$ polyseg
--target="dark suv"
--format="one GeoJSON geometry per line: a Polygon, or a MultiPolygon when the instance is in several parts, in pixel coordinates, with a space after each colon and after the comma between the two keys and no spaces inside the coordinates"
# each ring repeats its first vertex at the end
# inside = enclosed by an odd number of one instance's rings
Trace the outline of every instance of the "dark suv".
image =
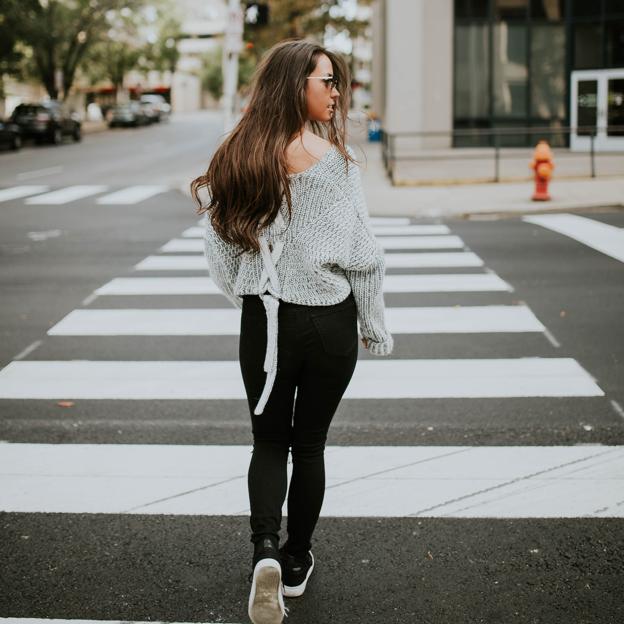
{"type": "Polygon", "coordinates": [[[64,136],[71,136],[74,141],[81,141],[81,122],[76,113],[64,111],[60,102],[51,100],[39,103],[20,104],[14,110],[11,116],[11,121],[19,126],[23,137],[33,137],[38,143],[47,142],[57,145],[63,141],[64,136]]]}

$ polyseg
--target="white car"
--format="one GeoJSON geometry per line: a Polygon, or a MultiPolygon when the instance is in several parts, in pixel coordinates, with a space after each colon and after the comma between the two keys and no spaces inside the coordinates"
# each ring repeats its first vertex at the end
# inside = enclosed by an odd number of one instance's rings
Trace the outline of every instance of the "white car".
{"type": "Polygon", "coordinates": [[[157,113],[157,121],[168,120],[171,112],[171,107],[162,95],[156,94],[146,94],[141,96],[140,100],[141,104],[148,104],[152,106],[157,113]]]}

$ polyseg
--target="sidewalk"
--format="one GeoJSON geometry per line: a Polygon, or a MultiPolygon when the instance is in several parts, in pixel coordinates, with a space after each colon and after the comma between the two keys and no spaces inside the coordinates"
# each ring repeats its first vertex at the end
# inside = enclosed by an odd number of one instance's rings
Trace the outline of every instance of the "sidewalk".
{"type": "MultiPolygon", "coordinates": [[[[557,178],[557,169],[550,185],[551,202],[534,202],[530,199],[533,192],[533,181],[490,183],[474,183],[431,186],[392,186],[384,169],[381,154],[381,143],[367,141],[366,122],[350,117],[348,121],[347,143],[355,149],[357,159],[361,166],[364,191],[369,211],[372,216],[404,216],[434,218],[464,217],[482,215],[488,216],[548,212],[564,212],[583,209],[613,207],[624,209],[624,170],[620,176],[580,179],[557,178]]],[[[178,187],[184,193],[190,196],[188,189],[189,181],[182,177],[178,187]]],[[[440,167],[445,166],[442,160],[440,167]]]]}
{"type": "Polygon", "coordinates": [[[550,185],[551,202],[534,202],[530,200],[533,190],[533,182],[469,184],[417,187],[392,187],[384,169],[381,157],[381,144],[359,140],[360,136],[353,136],[349,141],[356,151],[357,159],[361,161],[363,186],[370,214],[374,216],[389,215],[438,218],[485,214],[520,214],[533,212],[558,211],[604,207],[624,208],[624,172],[619,177],[579,180],[557,179],[556,172],[550,185]]]}
{"type": "Polygon", "coordinates": [[[88,120],[82,121],[81,129],[83,134],[90,134],[103,131],[108,130],[108,126],[105,120],[94,121],[88,120]]]}

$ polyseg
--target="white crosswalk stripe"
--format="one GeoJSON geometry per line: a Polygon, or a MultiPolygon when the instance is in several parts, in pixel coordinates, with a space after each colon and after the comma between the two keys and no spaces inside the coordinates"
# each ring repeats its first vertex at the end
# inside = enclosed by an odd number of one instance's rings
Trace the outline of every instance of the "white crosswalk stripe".
{"type": "MultiPolygon", "coordinates": [[[[440,235],[449,233],[449,228],[445,225],[437,225],[405,225],[401,226],[387,225],[373,225],[372,229],[375,234],[380,236],[397,235],[440,235]]],[[[181,235],[184,238],[202,238],[206,228],[199,226],[194,226],[183,231],[181,235]]]]}
{"type": "MultiPolygon", "coordinates": [[[[624,446],[515,446],[495,447],[437,446],[326,447],[326,490],[321,515],[335,517],[400,517],[425,515],[429,517],[567,517],[571,516],[624,517],[624,508],[619,503],[624,482],[624,446]]],[[[251,447],[245,445],[191,446],[187,445],[79,444],[4,444],[0,456],[1,507],[5,511],[39,513],[101,513],[199,515],[248,515],[247,468],[251,447]]],[[[282,514],[288,513],[285,500],[282,514]]]]}
{"type": "MultiPolygon", "coordinates": [[[[391,226],[410,225],[411,219],[408,217],[379,217],[371,216],[369,218],[371,225],[386,225],[391,226]]],[[[206,215],[204,213],[196,222],[197,226],[203,226],[205,222],[206,215]]]]}
{"type": "MultiPolygon", "coordinates": [[[[590,376],[573,358],[522,358],[474,359],[364,360],[358,363],[352,380],[344,395],[345,399],[439,398],[605,396],[603,392],[590,376]]],[[[238,362],[232,361],[13,361],[0,371],[0,398],[61,399],[68,397],[79,399],[244,399],[245,395],[238,362]]]]}
{"type": "Polygon", "coordinates": [[[164,185],[137,185],[118,190],[100,197],[96,201],[97,204],[108,205],[116,205],[120,204],[129,205],[143,201],[154,196],[167,191],[168,187],[164,185]]]}
{"type": "MultiPolygon", "coordinates": [[[[451,235],[432,236],[378,236],[377,238],[383,249],[434,249],[463,248],[464,244],[459,236],[451,235]]],[[[204,243],[202,238],[177,238],[169,241],[158,250],[163,253],[198,253],[203,251],[204,243]]]]}
{"type": "MultiPolygon", "coordinates": [[[[385,264],[387,269],[392,268],[477,267],[483,266],[483,261],[474,252],[419,252],[413,253],[393,252],[385,255],[385,264]]],[[[167,255],[149,256],[135,265],[134,269],[144,271],[207,271],[206,259],[203,254],[185,254],[183,255],[167,255]]]]}
{"type": "Polygon", "coordinates": [[[0,189],[0,202],[7,201],[46,192],[49,188],[48,186],[40,185],[24,185],[20,186],[12,187],[4,189],[0,189]]]}
{"type": "MultiPolygon", "coordinates": [[[[225,309],[206,308],[202,309],[92,309],[74,310],[47,331],[48,335],[58,336],[71,335],[109,336],[130,335],[142,336],[164,335],[238,335],[240,330],[241,311],[233,308],[225,309]]],[[[386,307],[386,321],[390,332],[394,334],[543,332],[545,328],[526,305],[491,305],[487,306],[447,307],[386,307]]]]}
{"type": "Polygon", "coordinates": [[[567,236],[619,261],[624,263],[624,229],[600,222],[594,219],[572,214],[549,214],[545,215],[531,215],[521,217],[524,221],[536,224],[567,236]]]}
{"type": "Polygon", "coordinates": [[[63,204],[87,197],[105,191],[108,186],[100,185],[77,185],[70,186],[32,197],[26,198],[25,203],[34,205],[45,204],[56,205],[63,204]]]}
{"type": "MultiPolygon", "coordinates": [[[[386,293],[435,292],[466,292],[513,291],[513,287],[494,274],[486,273],[477,274],[436,274],[414,275],[385,275],[383,288],[386,293]]],[[[210,277],[141,277],[115,278],[94,291],[98,296],[107,295],[179,295],[222,294],[210,277]]]]}
{"type": "MultiPolygon", "coordinates": [[[[0,203],[16,199],[26,198],[24,202],[30,205],[61,205],[102,193],[110,189],[109,185],[74,185],[51,190],[49,185],[22,185],[0,189],[0,203]]],[[[168,191],[170,187],[166,185],[158,184],[154,185],[134,185],[118,189],[97,198],[94,202],[101,205],[132,205],[168,191]]]]}

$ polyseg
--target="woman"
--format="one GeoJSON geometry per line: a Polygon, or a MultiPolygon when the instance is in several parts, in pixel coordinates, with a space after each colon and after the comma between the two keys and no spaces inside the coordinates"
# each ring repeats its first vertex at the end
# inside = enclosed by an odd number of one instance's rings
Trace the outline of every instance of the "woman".
{"type": "Polygon", "coordinates": [[[358,320],[363,344],[374,355],[389,355],[394,342],[385,325],[382,283],[385,267],[383,251],[371,231],[359,173],[350,147],[344,144],[350,81],[345,60],[311,41],[290,38],[275,45],[262,58],[252,80],[249,104],[240,121],[214,154],[206,173],[190,185],[200,213],[206,212],[205,253],[211,277],[229,300],[242,310],[239,349],[240,365],[252,421],[253,451],[248,472],[251,536],[254,545],[248,613],[254,624],[282,622],[286,611],[283,596],[301,596],[314,566],[310,540],[320,514],[325,488],[324,448],[330,423],[355,369],[358,352],[358,320]],[[281,513],[287,489],[287,458],[291,447],[293,468],[288,497],[287,542],[279,549],[281,513]],[[204,207],[198,195],[203,186],[209,191],[210,202],[204,207]]]}

